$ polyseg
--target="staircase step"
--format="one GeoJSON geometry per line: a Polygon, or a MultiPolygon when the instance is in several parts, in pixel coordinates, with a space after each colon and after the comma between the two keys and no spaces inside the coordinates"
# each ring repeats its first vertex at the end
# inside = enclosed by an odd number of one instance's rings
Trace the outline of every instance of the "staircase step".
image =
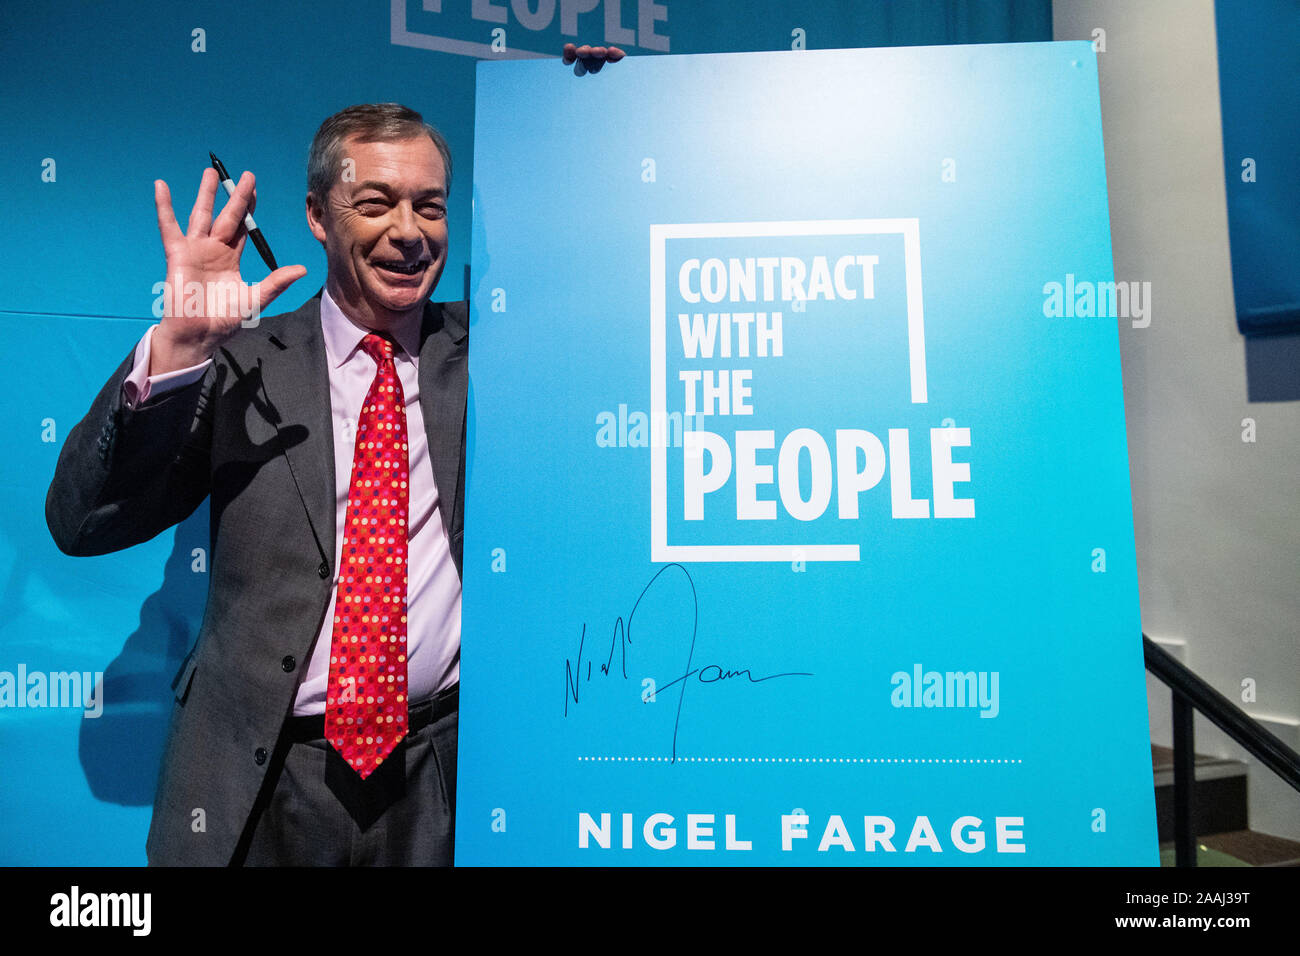
{"type": "MultiPolygon", "coordinates": [[[[1228,832],[1199,836],[1197,840],[1197,866],[1212,866],[1300,867],[1300,843],[1246,829],[1228,832]]],[[[1174,866],[1174,850],[1172,841],[1160,845],[1161,866],[1174,866]]]]}
{"type": "MultiPolygon", "coordinates": [[[[1200,754],[1196,754],[1194,760],[1196,781],[1227,778],[1237,776],[1245,776],[1247,772],[1247,764],[1240,760],[1200,754]]],[[[1167,786],[1172,787],[1174,762],[1172,748],[1151,744],[1154,783],[1156,787],[1167,786]]]]}
{"type": "MultiPolygon", "coordinates": [[[[1197,835],[1247,831],[1247,764],[1238,760],[1197,754],[1195,758],[1192,803],[1192,828],[1197,835]]],[[[1163,843],[1174,839],[1173,800],[1173,750],[1153,744],[1151,748],[1155,791],[1158,838],[1163,843]]]]}

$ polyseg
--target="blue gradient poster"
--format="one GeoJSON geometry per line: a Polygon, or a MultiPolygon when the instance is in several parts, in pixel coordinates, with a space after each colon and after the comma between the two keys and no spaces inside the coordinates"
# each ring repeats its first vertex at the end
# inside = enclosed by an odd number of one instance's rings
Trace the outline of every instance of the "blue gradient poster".
{"type": "Polygon", "coordinates": [[[533,63],[481,63],[477,84],[470,404],[457,830],[457,864],[684,865],[1151,865],[1157,856],[1116,312],[1129,290],[1113,282],[1095,57],[1087,43],[1033,44],[632,58],[582,83],[533,63]]]}

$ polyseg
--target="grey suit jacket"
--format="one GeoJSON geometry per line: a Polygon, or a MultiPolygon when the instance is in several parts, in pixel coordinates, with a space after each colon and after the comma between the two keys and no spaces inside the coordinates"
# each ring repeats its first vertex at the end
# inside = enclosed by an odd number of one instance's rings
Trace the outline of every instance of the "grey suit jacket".
{"type": "MultiPolygon", "coordinates": [[[[174,681],[175,698],[146,849],[151,864],[227,865],[245,828],[328,607],[335,552],[335,476],[329,384],[318,294],[295,312],[263,319],[257,328],[241,329],[218,353],[201,381],[130,410],[121,404],[122,383],[132,367],[132,355],[116,370],[65,442],[46,501],[46,520],[59,549],[76,556],[101,554],[136,545],[183,520],[210,494],[209,595],[198,639],[174,681]]],[[[422,327],[419,369],[421,404],[444,523],[458,573],[462,563],[467,373],[467,305],[427,303],[422,327]]]]}

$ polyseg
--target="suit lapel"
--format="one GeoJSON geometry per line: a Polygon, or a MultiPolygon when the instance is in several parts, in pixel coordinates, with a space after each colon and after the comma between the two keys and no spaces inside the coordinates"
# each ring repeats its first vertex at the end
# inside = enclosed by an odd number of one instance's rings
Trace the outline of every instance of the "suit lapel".
{"type": "Polygon", "coordinates": [[[262,362],[262,392],[270,407],[290,470],[324,561],[332,566],[335,553],[335,467],[329,373],[320,321],[320,297],[319,293],[268,334],[269,347],[264,350],[262,362]]]}
{"type": "Polygon", "coordinates": [[[462,496],[461,479],[467,379],[466,350],[467,329],[461,304],[429,303],[426,307],[422,331],[419,370],[421,404],[431,460],[440,500],[439,510],[449,539],[459,522],[462,496]]]}
{"type": "MultiPolygon", "coordinates": [[[[320,322],[319,293],[269,333],[261,364],[262,391],[298,491],[324,559],[332,566],[335,552],[335,464],[328,364],[320,322]]],[[[419,373],[422,412],[444,528],[451,539],[462,520],[463,499],[462,478],[467,377],[466,358],[467,323],[463,304],[427,303],[421,330],[419,373]]]]}

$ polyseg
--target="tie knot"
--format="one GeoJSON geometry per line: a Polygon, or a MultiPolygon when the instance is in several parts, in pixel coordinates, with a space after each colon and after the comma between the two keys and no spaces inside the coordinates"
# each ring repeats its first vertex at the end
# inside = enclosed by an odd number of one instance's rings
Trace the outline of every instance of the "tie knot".
{"type": "Polygon", "coordinates": [[[375,333],[369,333],[362,339],[361,348],[378,364],[382,364],[386,361],[391,360],[393,355],[393,342],[375,333]]]}

